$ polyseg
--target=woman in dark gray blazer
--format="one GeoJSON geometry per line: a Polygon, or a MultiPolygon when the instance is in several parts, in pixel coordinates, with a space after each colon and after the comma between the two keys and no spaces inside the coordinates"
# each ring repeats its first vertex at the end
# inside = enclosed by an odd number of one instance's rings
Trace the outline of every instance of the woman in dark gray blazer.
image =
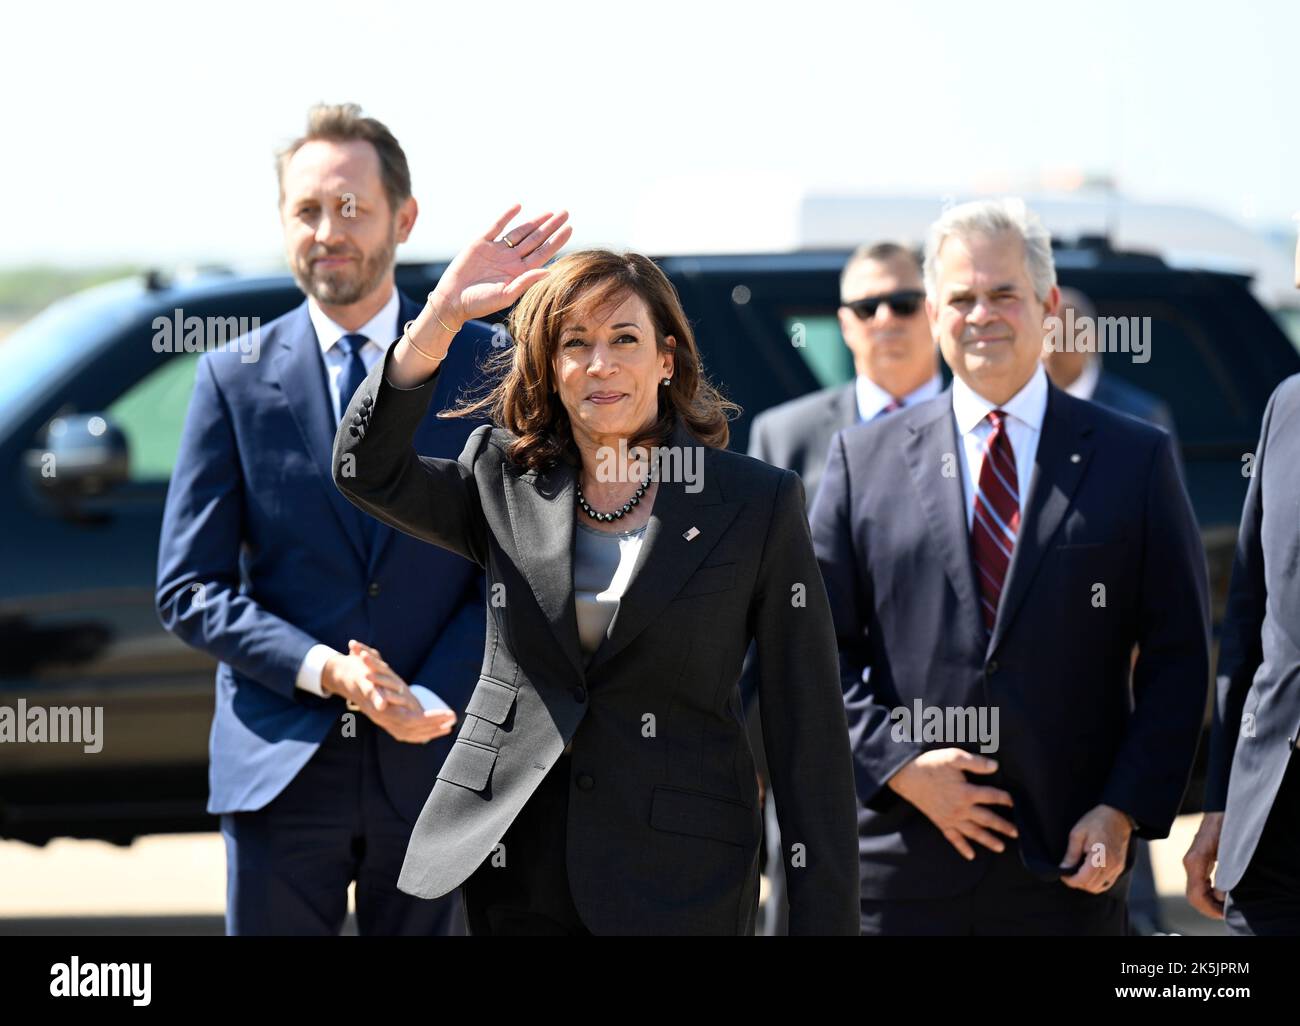
{"type": "Polygon", "coordinates": [[[670,282],[650,260],[634,254],[582,251],[543,267],[571,235],[566,214],[546,215],[505,232],[516,206],[454,260],[421,312],[358,389],[340,426],[333,457],[336,486],[359,508],[409,534],[460,554],[487,569],[487,641],[481,674],[458,735],[410,839],[398,888],[431,899],[462,885],[470,931],[477,934],[752,934],[756,919],[761,825],[756,779],[737,686],[747,645],[757,639],[764,738],[787,856],[791,933],[857,934],[859,926],[856,801],[831,615],[805,518],[803,490],[797,475],[725,450],[731,409],[704,378],[693,335],[670,282]],[[509,323],[515,344],[501,353],[491,392],[452,415],[487,410],[494,424],[475,429],[458,461],[419,457],[411,441],[433,394],[440,362],[461,325],[517,302],[509,323]]]}

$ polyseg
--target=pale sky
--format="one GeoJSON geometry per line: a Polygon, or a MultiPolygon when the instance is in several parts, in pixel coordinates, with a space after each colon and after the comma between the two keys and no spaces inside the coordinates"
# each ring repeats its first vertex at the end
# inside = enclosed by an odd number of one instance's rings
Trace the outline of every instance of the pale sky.
{"type": "MultiPolygon", "coordinates": [[[[1064,171],[1110,174],[1135,199],[1196,204],[1254,225],[1284,222],[1300,207],[1300,136],[1294,115],[1300,42],[1300,6],[1285,2],[1129,2],[737,3],[518,3],[290,3],[27,3],[7,11],[0,76],[10,127],[0,176],[7,198],[0,263],[219,262],[282,264],[271,152],[300,131],[311,102],[353,100],[391,127],[408,153],[421,215],[401,259],[448,256],[516,199],[529,211],[568,207],[579,245],[631,245],[639,201],[666,180],[735,174],[737,182],[769,176],[808,190],[909,194],[1022,188],[1064,171]]],[[[682,216],[708,219],[704,203],[682,216]]],[[[768,212],[756,202],[752,217],[760,226],[768,212]]]]}

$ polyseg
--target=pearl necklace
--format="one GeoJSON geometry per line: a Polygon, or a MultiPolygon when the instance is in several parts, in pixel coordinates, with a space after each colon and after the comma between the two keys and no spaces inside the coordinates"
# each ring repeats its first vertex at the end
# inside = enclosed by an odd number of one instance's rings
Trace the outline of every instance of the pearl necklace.
{"type": "Polygon", "coordinates": [[[578,505],[594,520],[605,522],[610,522],[624,517],[636,506],[644,495],[653,476],[648,474],[627,502],[614,512],[604,513],[596,511],[586,500],[582,491],[580,481],[576,482],[576,497],[578,505]]]}

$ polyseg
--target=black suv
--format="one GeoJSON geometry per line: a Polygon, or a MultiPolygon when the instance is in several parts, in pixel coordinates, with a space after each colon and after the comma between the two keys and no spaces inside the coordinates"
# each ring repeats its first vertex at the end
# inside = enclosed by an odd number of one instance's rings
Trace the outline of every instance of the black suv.
{"type": "MultiPolygon", "coordinates": [[[[0,706],[102,707],[102,750],[89,754],[80,743],[0,743],[0,835],[40,843],[54,836],[96,837],[123,843],[142,833],[216,828],[204,811],[213,663],[163,631],[154,610],[154,573],[164,498],[195,373],[197,352],[158,352],[156,318],[258,318],[265,324],[302,301],[289,276],[254,278],[211,273],[183,281],[154,276],[102,286],[55,304],[0,345],[0,473],[10,496],[0,507],[3,575],[0,579],[0,706]]],[[[1300,356],[1238,275],[1170,269],[1157,259],[1084,245],[1057,249],[1059,277],[1092,297],[1102,316],[1150,316],[1152,321],[1151,359],[1139,365],[1122,354],[1106,356],[1106,370],[1166,399],[1176,417],[1189,486],[1210,558],[1216,621],[1220,619],[1245,481],[1242,458],[1254,448],[1266,399],[1280,380],[1300,369],[1300,356]]],[[[745,412],[733,425],[732,448],[744,451],[751,417],[764,408],[852,376],[852,364],[837,329],[838,275],[848,253],[830,251],[746,256],[667,257],[660,260],[693,320],[708,373],[745,412]]],[[[443,265],[400,266],[398,285],[415,297],[434,286],[443,265]]]]}

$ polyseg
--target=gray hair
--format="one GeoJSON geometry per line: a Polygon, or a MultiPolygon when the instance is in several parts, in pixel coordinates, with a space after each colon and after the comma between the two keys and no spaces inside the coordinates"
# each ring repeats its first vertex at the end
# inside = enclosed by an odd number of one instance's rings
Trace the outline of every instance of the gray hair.
{"type": "Polygon", "coordinates": [[[944,211],[931,227],[924,254],[924,278],[927,295],[933,303],[937,298],[938,256],[944,243],[951,237],[966,239],[976,236],[987,237],[1009,232],[1015,234],[1023,244],[1026,269],[1037,299],[1043,302],[1056,282],[1056,274],[1051,246],[1051,236],[1037,215],[1020,198],[1007,198],[974,201],[952,207],[944,211]]]}

